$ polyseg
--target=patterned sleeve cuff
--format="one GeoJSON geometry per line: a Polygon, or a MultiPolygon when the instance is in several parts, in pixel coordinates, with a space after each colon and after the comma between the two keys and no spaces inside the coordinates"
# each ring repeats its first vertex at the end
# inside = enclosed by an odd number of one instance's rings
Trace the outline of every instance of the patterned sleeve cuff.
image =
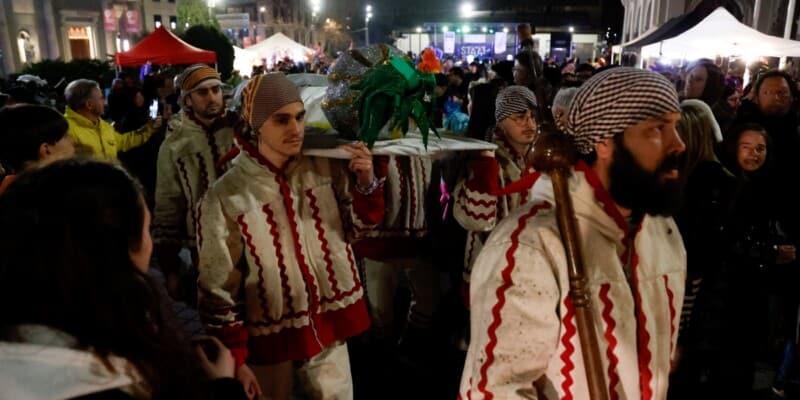
{"type": "Polygon", "coordinates": [[[357,183],[355,185],[355,190],[359,193],[363,195],[368,196],[375,192],[378,188],[383,186],[386,178],[385,177],[381,178],[374,177],[374,178],[371,184],[364,186],[362,186],[357,183]]]}

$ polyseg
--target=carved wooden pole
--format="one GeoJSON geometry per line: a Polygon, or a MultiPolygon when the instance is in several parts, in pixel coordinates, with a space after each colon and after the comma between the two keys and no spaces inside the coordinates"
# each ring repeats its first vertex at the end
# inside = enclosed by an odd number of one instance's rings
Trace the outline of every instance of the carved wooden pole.
{"type": "Polygon", "coordinates": [[[590,396],[591,400],[607,400],[608,396],[600,355],[600,351],[594,325],[579,236],[572,202],[569,194],[568,179],[577,156],[569,137],[559,132],[548,132],[541,135],[537,140],[533,149],[533,167],[538,171],[549,174],[552,181],[556,205],[557,221],[567,261],[570,288],[569,295],[575,309],[577,326],[587,377],[590,396]]]}

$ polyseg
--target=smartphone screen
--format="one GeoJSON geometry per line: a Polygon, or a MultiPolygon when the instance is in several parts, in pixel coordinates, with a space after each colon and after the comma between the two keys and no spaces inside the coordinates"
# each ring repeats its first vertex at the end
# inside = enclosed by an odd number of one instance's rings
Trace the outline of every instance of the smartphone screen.
{"type": "Polygon", "coordinates": [[[152,102],[150,107],[149,108],[149,113],[150,119],[156,119],[158,115],[158,101],[157,99],[152,102]]]}

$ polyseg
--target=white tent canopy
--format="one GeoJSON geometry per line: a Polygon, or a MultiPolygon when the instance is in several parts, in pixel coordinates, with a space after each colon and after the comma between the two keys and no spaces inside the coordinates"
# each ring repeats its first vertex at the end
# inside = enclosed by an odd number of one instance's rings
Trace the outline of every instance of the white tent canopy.
{"type": "Polygon", "coordinates": [[[234,51],[234,69],[240,71],[241,76],[249,76],[252,70],[252,66],[256,65],[260,65],[261,63],[257,54],[246,49],[243,49],[233,45],[234,51]]]}
{"type": "Polygon", "coordinates": [[[313,54],[314,50],[306,47],[294,41],[281,33],[276,33],[268,38],[244,50],[256,54],[257,59],[266,59],[269,65],[273,64],[284,57],[288,57],[293,60],[298,61],[305,61],[308,55],[313,54]]]}
{"type": "Polygon", "coordinates": [[[723,7],[719,7],[696,25],[677,36],[642,47],[642,58],[655,57],[661,58],[682,59],[712,58],[716,55],[723,56],[740,56],[746,58],[752,58],[764,56],[781,57],[800,57],[800,42],[768,35],[742,24],[723,7]]]}

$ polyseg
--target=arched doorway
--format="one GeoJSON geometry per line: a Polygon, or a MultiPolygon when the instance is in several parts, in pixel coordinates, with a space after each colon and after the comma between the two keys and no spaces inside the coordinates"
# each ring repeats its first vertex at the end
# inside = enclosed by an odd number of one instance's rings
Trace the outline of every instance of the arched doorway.
{"type": "Polygon", "coordinates": [[[35,61],[35,47],[32,40],[29,32],[25,30],[20,30],[17,36],[17,43],[19,55],[19,59],[21,64],[31,63],[31,62],[35,61]]]}

